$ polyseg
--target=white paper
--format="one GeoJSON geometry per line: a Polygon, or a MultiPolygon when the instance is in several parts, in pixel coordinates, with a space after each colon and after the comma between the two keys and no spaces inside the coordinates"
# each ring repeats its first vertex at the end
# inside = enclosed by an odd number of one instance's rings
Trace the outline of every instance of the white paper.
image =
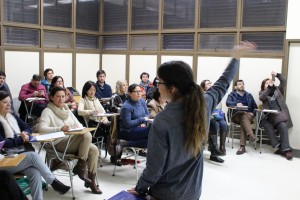
{"type": "Polygon", "coordinates": [[[45,100],[45,98],[33,97],[32,98],[28,98],[25,100],[31,102],[34,101],[41,100],[45,100]]]}
{"type": "Polygon", "coordinates": [[[30,140],[32,141],[42,141],[46,140],[59,138],[64,137],[65,137],[65,136],[64,132],[60,131],[60,132],[51,133],[47,134],[44,134],[32,137],[33,139],[30,140]]]}
{"type": "Polygon", "coordinates": [[[67,131],[68,132],[82,131],[85,127],[81,127],[77,128],[72,128],[67,131]]]}
{"type": "Polygon", "coordinates": [[[276,113],[279,111],[275,110],[264,109],[264,110],[261,111],[263,112],[276,113]]]}

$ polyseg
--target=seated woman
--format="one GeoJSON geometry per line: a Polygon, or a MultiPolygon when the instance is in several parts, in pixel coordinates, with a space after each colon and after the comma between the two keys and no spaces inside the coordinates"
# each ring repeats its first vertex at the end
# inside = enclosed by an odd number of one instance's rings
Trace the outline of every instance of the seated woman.
{"type": "Polygon", "coordinates": [[[76,103],[71,92],[68,88],[65,88],[64,83],[64,81],[62,77],[60,76],[57,76],[53,77],[50,87],[50,92],[52,88],[57,87],[62,87],[66,89],[66,93],[65,102],[67,105],[71,110],[72,112],[77,107],[76,103]]]}
{"type": "Polygon", "coordinates": [[[156,89],[153,93],[153,98],[147,105],[147,106],[149,110],[150,115],[150,119],[154,119],[155,115],[159,112],[163,110],[167,103],[165,99],[162,98],[160,94],[158,89],[156,89]]]}
{"type": "MultiPolygon", "coordinates": [[[[65,88],[59,87],[55,87],[50,90],[50,95],[49,102],[46,109],[42,113],[39,124],[39,132],[44,133],[48,133],[62,131],[67,132],[71,128],[78,128],[82,126],[77,119],[64,102],[65,102],[66,91],[65,88]]],[[[76,166],[74,167],[73,172],[74,174],[78,174],[79,178],[85,181],[85,187],[90,187],[93,193],[97,194],[101,194],[102,192],[98,187],[95,180],[96,174],[97,164],[99,153],[98,149],[95,145],[91,143],[92,137],[90,133],[86,133],[81,135],[73,135],[71,139],[72,142],[65,153],[75,154],[79,158],[76,166]]],[[[67,144],[68,138],[67,137],[63,138],[55,139],[54,143],[56,150],[60,152],[64,152],[67,144]]]]}
{"type": "MultiPolygon", "coordinates": [[[[137,84],[131,84],[128,89],[129,98],[126,100],[121,109],[120,118],[120,128],[119,137],[120,141],[116,148],[117,154],[119,154],[123,147],[134,147],[147,148],[148,136],[150,128],[147,124],[149,117],[149,113],[145,101],[142,97],[140,86],[137,84]]],[[[139,152],[143,155],[144,155],[144,152],[139,152]]]]}
{"type": "Polygon", "coordinates": [[[268,78],[263,80],[261,86],[261,90],[259,94],[259,99],[263,102],[262,109],[266,109],[277,110],[280,112],[278,113],[271,113],[265,116],[261,122],[261,124],[271,140],[271,144],[274,149],[276,154],[284,154],[287,159],[289,160],[293,159],[292,150],[289,143],[288,128],[294,127],[290,115],[289,110],[283,96],[283,90],[286,84],[286,80],[278,73],[272,72],[272,76],[276,77],[280,80],[280,84],[278,87],[274,85],[274,81],[268,78]],[[280,135],[280,139],[277,138],[275,132],[275,128],[280,135]]]}
{"type": "MultiPolygon", "coordinates": [[[[52,185],[53,189],[61,194],[65,194],[71,188],[68,186],[66,186],[58,180],[54,176],[38,154],[34,152],[25,152],[22,154],[26,154],[26,157],[21,161],[19,165],[15,167],[5,168],[0,168],[1,169],[6,170],[12,173],[22,172],[29,178],[30,182],[31,195],[34,200],[43,200],[42,183],[41,175],[47,183],[52,185]]],[[[4,147],[15,147],[29,142],[29,138],[28,134],[32,132],[30,127],[18,117],[15,115],[10,113],[11,109],[11,101],[10,97],[8,93],[4,91],[0,91],[0,141],[5,141],[4,147]]]]}
{"type": "MultiPolygon", "coordinates": [[[[220,102],[217,106],[212,115],[210,118],[209,137],[208,142],[211,153],[210,160],[221,163],[225,161],[217,156],[219,155],[226,155],[225,144],[227,132],[227,124],[224,117],[224,113],[222,111],[222,103],[220,102]],[[219,131],[220,137],[220,147],[218,151],[217,139],[218,135],[217,136],[218,130],[221,130],[219,131]]],[[[203,80],[200,85],[204,92],[206,93],[208,89],[212,86],[212,82],[209,80],[203,80]]]]}
{"type": "Polygon", "coordinates": [[[112,112],[120,112],[121,107],[128,97],[127,91],[128,89],[128,85],[126,80],[118,80],[116,83],[116,93],[112,96],[113,102],[112,108],[113,108],[112,112]]]}
{"type": "MultiPolygon", "coordinates": [[[[106,117],[92,116],[98,114],[105,113],[105,111],[99,100],[95,95],[96,91],[96,85],[95,83],[91,81],[87,81],[84,85],[82,91],[82,98],[79,100],[78,105],[78,110],[77,110],[79,115],[84,117],[88,123],[89,128],[90,127],[95,127],[98,125],[98,121],[99,122],[105,126],[102,128],[108,128],[109,131],[109,127],[108,125],[110,124],[107,118],[106,117]]],[[[96,136],[100,136],[101,132],[100,128],[98,128],[96,135],[96,136]]]]}

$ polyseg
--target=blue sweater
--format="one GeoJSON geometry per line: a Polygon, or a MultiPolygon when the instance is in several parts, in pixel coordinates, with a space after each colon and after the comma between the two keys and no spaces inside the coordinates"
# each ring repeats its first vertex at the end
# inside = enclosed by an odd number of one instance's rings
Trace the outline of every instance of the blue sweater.
{"type": "MultiPolygon", "coordinates": [[[[201,152],[196,158],[192,157],[190,153],[186,151],[185,144],[185,135],[186,127],[184,123],[184,117],[185,109],[183,103],[179,101],[169,103],[162,112],[158,113],[151,127],[148,139],[147,164],[136,186],[135,190],[141,193],[146,193],[150,186],[150,194],[159,199],[170,200],[181,200],[185,199],[190,200],[199,199],[201,194],[203,171],[203,156],[201,152]]],[[[208,130],[211,114],[226,93],[227,90],[238,68],[239,62],[233,58],[223,74],[205,95],[207,115],[207,130],[208,130]]]]}
{"type": "MultiPolygon", "coordinates": [[[[255,109],[257,109],[257,105],[252,95],[249,93],[245,91],[245,93],[247,101],[248,111],[249,112],[253,113],[254,117],[256,112],[255,109]]],[[[229,107],[233,107],[237,105],[237,103],[241,103],[238,100],[238,94],[236,90],[232,91],[228,96],[226,101],[226,105],[229,107]]],[[[236,110],[235,112],[237,112],[236,110]]]]}
{"type": "Polygon", "coordinates": [[[96,85],[96,93],[95,95],[98,99],[110,97],[112,96],[112,93],[111,86],[105,83],[104,84],[103,88],[99,83],[97,80],[96,85]]]}
{"type": "Polygon", "coordinates": [[[142,123],[146,122],[144,118],[145,117],[149,117],[149,113],[144,99],[142,99],[142,98],[137,101],[134,101],[129,98],[128,98],[123,105],[121,109],[121,113],[120,114],[121,118],[120,125],[120,131],[130,132],[132,129],[133,128],[138,126],[142,123]]]}

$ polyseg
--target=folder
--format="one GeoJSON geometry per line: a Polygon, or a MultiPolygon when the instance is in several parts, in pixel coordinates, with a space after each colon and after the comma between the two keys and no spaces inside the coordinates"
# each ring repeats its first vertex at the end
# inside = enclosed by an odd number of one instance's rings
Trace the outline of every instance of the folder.
{"type": "Polygon", "coordinates": [[[146,199],[135,195],[125,191],[122,191],[118,193],[112,197],[107,200],[146,200],[146,199]]]}

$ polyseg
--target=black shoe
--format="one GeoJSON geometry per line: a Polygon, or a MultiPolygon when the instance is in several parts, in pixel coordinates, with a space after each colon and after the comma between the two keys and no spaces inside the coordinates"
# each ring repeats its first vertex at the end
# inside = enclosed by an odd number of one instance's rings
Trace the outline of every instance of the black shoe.
{"type": "Polygon", "coordinates": [[[212,156],[211,154],[210,159],[210,160],[215,162],[222,163],[224,162],[224,160],[217,156],[212,156]]]}
{"type": "Polygon", "coordinates": [[[147,156],[147,152],[143,151],[145,150],[140,150],[138,153],[139,156],[146,157],[147,156]]]}
{"type": "Polygon", "coordinates": [[[65,185],[58,180],[56,179],[55,178],[51,184],[52,188],[56,191],[59,192],[60,195],[63,195],[68,192],[71,187],[65,185]]]}

